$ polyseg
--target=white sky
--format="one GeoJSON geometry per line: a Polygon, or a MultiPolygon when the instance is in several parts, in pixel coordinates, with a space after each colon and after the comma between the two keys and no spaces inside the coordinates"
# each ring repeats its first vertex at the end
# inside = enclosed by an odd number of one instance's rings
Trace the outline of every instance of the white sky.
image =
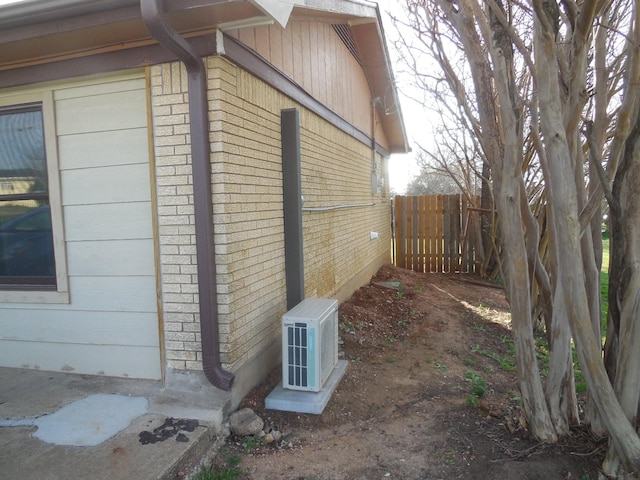
{"type": "MultiPolygon", "coordinates": [[[[415,150],[413,138],[424,138],[425,123],[423,110],[413,102],[409,100],[402,94],[403,88],[407,87],[411,80],[403,78],[398,67],[394,64],[395,52],[392,43],[395,36],[395,27],[390,23],[388,11],[400,16],[406,5],[405,0],[377,0],[383,21],[389,52],[394,70],[404,120],[410,147],[415,150]]],[[[408,154],[393,154],[389,161],[389,180],[391,189],[398,193],[403,193],[410,179],[419,172],[413,152],[408,154]]]]}

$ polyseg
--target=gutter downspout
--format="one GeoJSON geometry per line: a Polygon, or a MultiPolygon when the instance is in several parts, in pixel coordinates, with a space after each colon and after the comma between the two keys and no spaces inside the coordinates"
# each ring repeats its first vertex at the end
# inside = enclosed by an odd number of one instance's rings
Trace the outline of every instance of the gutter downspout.
{"type": "Polygon", "coordinates": [[[140,0],[141,11],[144,24],[151,35],[159,44],[172,53],[185,65],[188,76],[188,88],[192,166],[199,296],[199,305],[203,370],[206,377],[212,385],[226,391],[230,391],[235,375],[222,369],[219,348],[217,293],[211,176],[206,70],[201,59],[191,45],[165,21],[162,0],[140,0]]]}

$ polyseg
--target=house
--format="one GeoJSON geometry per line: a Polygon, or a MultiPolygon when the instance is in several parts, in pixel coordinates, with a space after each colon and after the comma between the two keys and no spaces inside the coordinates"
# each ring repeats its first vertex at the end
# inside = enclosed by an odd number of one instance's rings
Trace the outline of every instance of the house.
{"type": "Polygon", "coordinates": [[[280,318],[305,296],[345,299],[389,259],[391,222],[387,175],[389,154],[409,150],[377,4],[358,0],[25,0],[0,6],[0,232],[0,366],[163,380],[185,375],[233,393],[238,400],[280,360],[280,318]]]}

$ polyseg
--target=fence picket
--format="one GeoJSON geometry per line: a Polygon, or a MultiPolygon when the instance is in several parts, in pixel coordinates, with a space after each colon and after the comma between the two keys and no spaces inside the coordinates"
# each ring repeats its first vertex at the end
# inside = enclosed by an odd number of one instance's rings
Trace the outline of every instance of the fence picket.
{"type": "Polygon", "coordinates": [[[397,266],[422,272],[475,272],[475,237],[470,230],[469,221],[469,212],[466,203],[461,195],[429,195],[427,196],[395,196],[394,201],[394,215],[395,249],[394,256],[397,266]]]}

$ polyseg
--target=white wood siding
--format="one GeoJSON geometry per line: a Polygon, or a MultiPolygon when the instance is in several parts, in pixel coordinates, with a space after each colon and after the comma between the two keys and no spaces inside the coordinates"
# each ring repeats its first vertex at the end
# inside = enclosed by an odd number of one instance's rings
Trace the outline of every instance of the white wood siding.
{"type": "Polygon", "coordinates": [[[144,76],[129,76],[101,81],[87,81],[54,88],[55,113],[70,294],[70,304],[0,304],[0,365],[142,378],[160,378],[161,373],[154,252],[147,121],[146,84],[144,76]]]}

